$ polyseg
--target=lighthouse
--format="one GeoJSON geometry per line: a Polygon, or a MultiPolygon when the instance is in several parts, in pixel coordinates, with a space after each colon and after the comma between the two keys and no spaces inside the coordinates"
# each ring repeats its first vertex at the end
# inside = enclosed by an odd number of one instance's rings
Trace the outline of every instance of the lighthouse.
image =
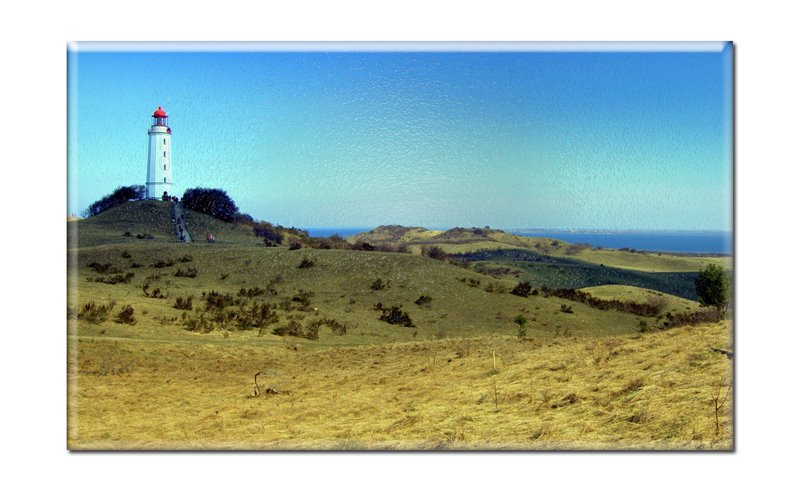
{"type": "Polygon", "coordinates": [[[164,110],[159,106],[152,116],[152,123],[148,133],[148,153],[146,195],[147,199],[161,199],[164,194],[171,195],[172,181],[171,152],[171,130],[168,125],[168,117],[164,110]]]}

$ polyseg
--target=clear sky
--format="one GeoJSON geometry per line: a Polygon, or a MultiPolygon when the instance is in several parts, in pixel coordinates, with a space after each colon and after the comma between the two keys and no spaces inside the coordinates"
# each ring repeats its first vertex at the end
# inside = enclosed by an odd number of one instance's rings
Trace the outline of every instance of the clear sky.
{"type": "Polygon", "coordinates": [[[488,225],[497,228],[541,227],[603,229],[732,230],[732,44],[715,43],[706,51],[462,52],[230,51],[93,51],[84,45],[69,55],[69,213],[78,213],[119,185],[143,184],[146,178],[147,134],[151,115],[159,104],[169,114],[172,131],[173,195],[195,186],[224,188],[244,212],[281,225],[313,227],[395,224],[441,228],[488,225]]]}

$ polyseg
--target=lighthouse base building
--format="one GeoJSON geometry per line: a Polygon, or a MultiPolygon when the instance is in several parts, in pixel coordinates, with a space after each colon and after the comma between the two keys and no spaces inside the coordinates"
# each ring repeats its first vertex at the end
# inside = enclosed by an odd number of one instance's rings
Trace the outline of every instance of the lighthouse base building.
{"type": "Polygon", "coordinates": [[[153,114],[151,127],[148,131],[148,158],[146,188],[146,198],[151,199],[161,199],[165,194],[169,197],[172,193],[171,141],[171,130],[167,122],[168,116],[160,106],[153,114]]]}

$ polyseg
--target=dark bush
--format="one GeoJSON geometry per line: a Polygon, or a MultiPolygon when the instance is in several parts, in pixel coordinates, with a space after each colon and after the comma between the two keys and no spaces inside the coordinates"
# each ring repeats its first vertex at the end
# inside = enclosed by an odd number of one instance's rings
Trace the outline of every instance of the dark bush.
{"type": "Polygon", "coordinates": [[[81,309],[77,314],[77,318],[95,324],[105,321],[116,303],[112,301],[104,305],[97,305],[93,300],[83,305],[81,309]]]}
{"type": "Polygon", "coordinates": [[[243,286],[236,295],[243,297],[251,298],[259,296],[263,296],[266,292],[264,288],[256,287],[245,289],[243,286]]]}
{"type": "Polygon", "coordinates": [[[123,251],[121,254],[122,259],[123,258],[129,259],[133,256],[127,251],[123,251]]]}
{"type": "Polygon", "coordinates": [[[511,294],[523,297],[527,297],[531,293],[532,289],[530,282],[526,281],[524,282],[520,282],[511,290],[511,294]]]}
{"type": "Polygon", "coordinates": [[[288,336],[302,337],[303,330],[302,325],[298,322],[294,320],[290,320],[285,326],[278,327],[273,330],[273,334],[281,336],[288,336]]]}
{"type": "Polygon", "coordinates": [[[178,262],[184,263],[191,262],[193,261],[193,257],[191,255],[187,254],[178,259],[178,262]]]}
{"type": "Polygon", "coordinates": [[[117,274],[112,276],[95,278],[94,281],[99,283],[110,284],[112,285],[121,283],[126,284],[130,283],[132,279],[135,275],[132,271],[124,274],[117,274]]]}
{"type": "Polygon", "coordinates": [[[566,304],[561,304],[560,308],[561,312],[570,314],[574,313],[572,308],[573,307],[566,304]]]}
{"type": "Polygon", "coordinates": [[[167,260],[159,259],[151,265],[152,267],[157,268],[164,268],[173,266],[175,263],[173,260],[169,259],[167,260]]]}
{"type": "Polygon", "coordinates": [[[289,250],[298,250],[302,248],[302,245],[300,241],[295,240],[291,240],[289,244],[289,250]]]}
{"type": "Polygon", "coordinates": [[[205,309],[206,311],[213,310],[220,310],[230,306],[236,305],[236,302],[232,295],[220,293],[213,290],[207,293],[203,291],[202,296],[206,303],[205,309]]]}
{"type": "Polygon", "coordinates": [[[119,269],[113,268],[111,263],[105,263],[101,264],[96,262],[93,262],[87,265],[95,272],[99,274],[117,273],[121,272],[119,269]]]}
{"type": "Polygon", "coordinates": [[[391,324],[398,324],[407,327],[415,327],[408,313],[401,310],[401,306],[393,306],[389,308],[379,308],[383,312],[379,319],[391,324]]]}
{"type": "Polygon", "coordinates": [[[146,282],[142,287],[143,292],[145,297],[152,298],[161,299],[165,299],[166,297],[163,293],[162,295],[160,288],[156,288],[151,292],[149,291],[150,283],[146,282]]]}
{"type": "Polygon", "coordinates": [[[131,305],[126,305],[118,314],[115,320],[116,323],[122,323],[130,325],[134,325],[136,322],[135,316],[134,309],[131,305]]]}
{"type": "Polygon", "coordinates": [[[301,261],[298,267],[298,268],[303,269],[305,269],[310,268],[316,265],[315,261],[306,257],[304,257],[301,261]]]}
{"type": "Polygon", "coordinates": [[[193,297],[189,296],[185,298],[181,297],[177,297],[173,306],[173,308],[180,310],[192,310],[192,303],[193,297]]]}
{"type": "Polygon", "coordinates": [[[296,302],[300,304],[302,310],[309,310],[311,306],[311,299],[314,295],[314,293],[309,291],[299,290],[291,299],[292,302],[296,302]]]}
{"type": "Polygon", "coordinates": [[[423,246],[422,251],[422,255],[438,260],[445,260],[448,258],[448,254],[441,248],[437,246],[423,246]]]}
{"type": "Polygon", "coordinates": [[[143,233],[145,234],[137,234],[136,237],[138,239],[151,240],[155,238],[150,234],[148,233],[143,233]]]}
{"type": "Polygon", "coordinates": [[[387,288],[388,284],[387,282],[383,282],[383,280],[379,278],[373,282],[370,286],[371,289],[377,291],[387,288]]]}
{"type": "Polygon", "coordinates": [[[420,306],[422,306],[427,305],[431,303],[432,299],[430,296],[426,295],[421,295],[414,303],[420,306]]]}
{"type": "Polygon", "coordinates": [[[367,251],[375,251],[375,247],[369,243],[364,241],[359,241],[354,244],[353,243],[352,250],[367,251]]]}
{"type": "Polygon", "coordinates": [[[221,220],[228,222],[233,222],[238,216],[238,208],[234,201],[228,196],[227,192],[221,189],[197,188],[193,188],[185,191],[182,198],[182,202],[186,208],[213,216],[221,220]]]}
{"type": "Polygon", "coordinates": [[[253,225],[253,233],[258,237],[263,238],[266,246],[270,247],[282,244],[284,236],[280,229],[272,225],[271,223],[263,221],[253,225]]]}
{"type": "Polygon", "coordinates": [[[144,199],[146,193],[144,185],[133,185],[131,186],[124,186],[118,187],[115,191],[110,194],[91,204],[82,215],[89,217],[94,216],[111,208],[132,200],[137,200],[144,199]]]}
{"type": "Polygon", "coordinates": [[[346,323],[343,323],[331,318],[322,318],[311,321],[309,325],[317,329],[317,333],[320,326],[328,326],[333,334],[338,335],[346,335],[348,327],[346,323]]]}

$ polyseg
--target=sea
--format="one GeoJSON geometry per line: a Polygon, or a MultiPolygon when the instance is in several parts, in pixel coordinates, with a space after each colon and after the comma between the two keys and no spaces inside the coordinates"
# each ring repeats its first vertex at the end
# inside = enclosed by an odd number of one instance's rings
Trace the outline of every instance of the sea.
{"type": "MultiPolygon", "coordinates": [[[[552,238],[575,244],[588,244],[592,246],[617,249],[625,248],[648,251],[703,254],[716,254],[729,255],[733,253],[733,233],[723,231],[607,231],[552,229],[503,229],[507,232],[523,236],[552,238]]],[[[335,227],[315,228],[306,228],[312,237],[328,237],[335,234],[345,237],[368,231],[373,227],[335,227]]]]}

